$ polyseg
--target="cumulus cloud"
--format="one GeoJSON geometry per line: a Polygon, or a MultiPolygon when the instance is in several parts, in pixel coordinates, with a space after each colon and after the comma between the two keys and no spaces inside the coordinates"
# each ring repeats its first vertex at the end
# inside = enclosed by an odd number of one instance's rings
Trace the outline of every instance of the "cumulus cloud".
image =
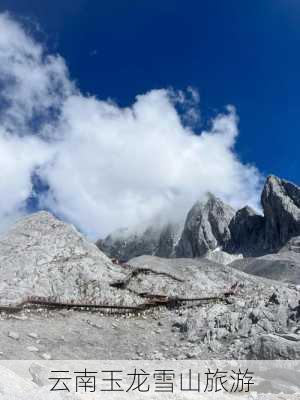
{"type": "Polygon", "coordinates": [[[72,84],[68,78],[66,66],[62,58],[58,56],[54,56],[46,54],[42,46],[34,41],[32,37],[24,31],[24,29],[10,18],[7,14],[0,14],[0,94],[1,106],[0,121],[3,128],[17,133],[18,135],[28,133],[28,125],[33,129],[38,126],[40,121],[46,122],[54,118],[56,114],[60,109],[66,97],[72,92],[73,88],[72,84]]]}
{"type": "Polygon", "coordinates": [[[1,14],[0,19],[0,97],[1,101],[0,118],[0,190],[2,198],[0,209],[0,221],[12,221],[19,215],[25,212],[25,205],[33,190],[33,175],[38,176],[47,186],[49,190],[36,193],[41,207],[46,207],[67,220],[72,222],[84,232],[94,238],[103,236],[116,228],[135,225],[161,215],[174,219],[181,218],[194,201],[200,198],[209,190],[235,206],[257,205],[260,175],[256,168],[240,162],[233,148],[238,135],[238,119],[234,107],[230,106],[212,121],[210,129],[201,132],[193,131],[194,122],[200,119],[198,92],[190,88],[185,92],[161,89],[153,90],[138,96],[130,107],[122,108],[111,101],[83,95],[70,80],[64,60],[59,55],[48,55],[42,45],[36,42],[30,34],[7,14],[1,14]]]}

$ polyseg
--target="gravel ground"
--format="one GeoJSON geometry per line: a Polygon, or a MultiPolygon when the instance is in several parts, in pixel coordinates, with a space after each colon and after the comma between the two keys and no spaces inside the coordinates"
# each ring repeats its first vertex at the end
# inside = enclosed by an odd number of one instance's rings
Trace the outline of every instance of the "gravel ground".
{"type": "Polygon", "coordinates": [[[179,359],[196,358],[214,358],[218,355],[206,348],[202,350],[196,345],[185,338],[179,330],[173,327],[173,319],[189,311],[184,309],[171,311],[162,309],[135,316],[102,315],[98,313],[71,311],[47,312],[33,312],[10,316],[2,316],[0,335],[0,354],[2,359],[68,359],[179,359]]]}

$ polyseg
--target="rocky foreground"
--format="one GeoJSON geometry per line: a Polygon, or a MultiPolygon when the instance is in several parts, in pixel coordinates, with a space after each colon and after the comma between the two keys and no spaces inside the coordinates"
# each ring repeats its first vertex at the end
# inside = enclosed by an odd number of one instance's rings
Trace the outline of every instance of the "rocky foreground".
{"type": "Polygon", "coordinates": [[[172,296],[177,294],[191,298],[200,295],[216,295],[238,282],[239,286],[235,295],[230,297],[229,302],[216,302],[204,304],[196,302],[171,309],[161,307],[138,314],[114,315],[99,312],[64,310],[43,310],[25,311],[19,314],[2,314],[1,319],[0,350],[2,358],[31,359],[35,358],[54,359],[215,359],[298,359],[300,355],[300,341],[299,328],[296,323],[289,318],[290,313],[288,305],[296,305],[300,292],[297,288],[266,279],[248,275],[237,270],[208,261],[200,260],[177,259],[167,260],[150,256],[145,256],[132,260],[132,269],[143,267],[143,272],[133,276],[127,283],[126,289],[120,289],[119,298],[126,297],[128,292],[143,293],[148,291],[172,296]]]}
{"type": "MultiPolygon", "coordinates": [[[[134,257],[124,264],[115,263],[96,246],[81,235],[74,227],[59,220],[46,211],[33,214],[20,221],[0,238],[0,310],[1,314],[0,355],[3,359],[235,359],[300,359],[300,309],[297,305],[300,298],[300,263],[299,188],[271,176],[267,181],[262,196],[265,216],[257,216],[248,207],[236,212],[211,195],[202,203],[197,203],[191,210],[181,233],[178,225],[169,225],[159,234],[160,255],[166,256],[166,249],[173,252],[171,257],[165,258],[154,255],[158,228],[150,228],[134,240],[130,239],[130,248],[141,252],[145,240],[151,254],[134,257]],[[177,246],[169,240],[171,234],[176,233],[177,246]],[[182,249],[195,249],[187,255],[182,249]]],[[[117,240],[113,248],[130,249],[117,240]]]]}

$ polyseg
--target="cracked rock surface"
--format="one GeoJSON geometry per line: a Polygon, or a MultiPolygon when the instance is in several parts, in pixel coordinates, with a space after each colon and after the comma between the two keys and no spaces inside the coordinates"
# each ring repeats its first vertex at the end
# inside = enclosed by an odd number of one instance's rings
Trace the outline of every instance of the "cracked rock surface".
{"type": "Polygon", "coordinates": [[[49,213],[43,211],[29,216],[21,220],[6,233],[0,237],[0,305],[15,304],[21,302],[30,296],[39,296],[47,298],[58,298],[62,301],[109,301],[113,298],[116,304],[134,304],[137,300],[134,295],[124,291],[121,297],[116,289],[110,287],[110,283],[124,277],[124,270],[119,266],[113,264],[108,257],[98,250],[96,246],[84,238],[74,227],[59,220],[49,213]]]}
{"type": "Polygon", "coordinates": [[[26,311],[17,315],[1,314],[0,355],[4,359],[231,359],[298,358],[299,330],[296,323],[290,319],[289,305],[295,307],[300,295],[300,291],[294,286],[246,274],[227,266],[222,266],[207,260],[181,259],[165,259],[149,256],[144,256],[131,260],[131,269],[124,275],[125,287],[116,290],[120,299],[128,293],[140,299],[138,295],[145,292],[171,296],[177,295],[189,299],[195,297],[210,297],[224,292],[231,286],[238,283],[235,295],[230,296],[227,301],[195,301],[170,308],[161,306],[136,314],[113,315],[101,312],[65,310],[53,311],[40,310],[26,311]]]}

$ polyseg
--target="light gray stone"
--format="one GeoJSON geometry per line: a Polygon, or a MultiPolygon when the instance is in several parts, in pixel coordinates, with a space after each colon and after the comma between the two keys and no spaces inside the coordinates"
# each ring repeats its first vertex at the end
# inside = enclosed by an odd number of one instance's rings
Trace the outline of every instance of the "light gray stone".
{"type": "Polygon", "coordinates": [[[51,354],[47,353],[44,353],[40,356],[45,360],[51,360],[52,356],[51,358],[51,354]]]}
{"type": "Polygon", "coordinates": [[[21,220],[6,233],[0,237],[0,293],[1,303],[5,305],[19,303],[32,296],[39,296],[64,301],[107,301],[124,304],[124,303],[133,304],[135,296],[125,291],[121,292],[110,286],[112,282],[123,278],[125,273],[122,267],[113,264],[97,247],[82,236],[74,227],[59,220],[47,212],[38,212],[21,220]]]}
{"type": "Polygon", "coordinates": [[[20,337],[19,333],[11,331],[8,333],[8,335],[9,337],[15,340],[19,340],[20,338],[20,337]]]}
{"type": "Polygon", "coordinates": [[[228,265],[232,263],[233,261],[238,260],[243,258],[243,254],[230,254],[224,251],[218,249],[214,249],[216,250],[209,251],[205,254],[204,258],[215,262],[224,265],[228,265]]]}
{"type": "Polygon", "coordinates": [[[33,346],[28,346],[27,349],[29,352],[39,352],[39,349],[37,347],[33,346]]]}
{"type": "Polygon", "coordinates": [[[28,336],[34,339],[38,339],[38,337],[37,333],[33,332],[32,332],[28,334],[28,336]]]}

